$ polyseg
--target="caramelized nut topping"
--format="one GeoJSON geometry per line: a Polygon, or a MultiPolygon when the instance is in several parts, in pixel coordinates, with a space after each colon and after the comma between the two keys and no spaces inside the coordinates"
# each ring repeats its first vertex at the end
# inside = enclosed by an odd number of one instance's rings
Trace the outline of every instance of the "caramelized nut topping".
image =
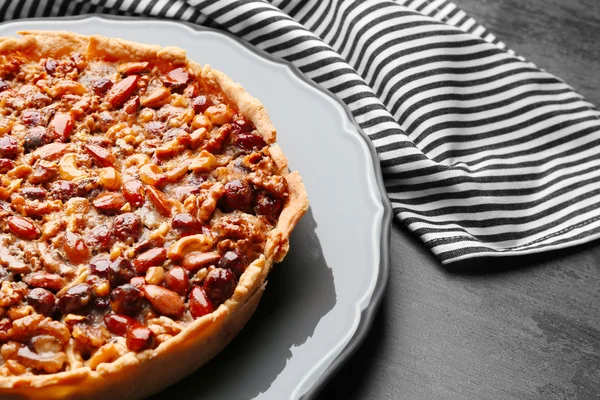
{"type": "Polygon", "coordinates": [[[98,165],[104,167],[110,167],[114,165],[116,161],[115,156],[107,150],[99,146],[92,144],[87,144],[83,146],[87,152],[93,157],[98,165]]]}
{"type": "Polygon", "coordinates": [[[11,216],[7,218],[8,227],[13,234],[20,238],[29,240],[36,239],[40,235],[40,231],[36,225],[28,219],[23,217],[15,216],[11,216]]]}
{"type": "Polygon", "coordinates": [[[63,314],[76,313],[83,312],[91,302],[93,296],[93,292],[91,286],[82,282],[70,288],[58,299],[58,306],[63,314]]]}
{"type": "Polygon", "coordinates": [[[203,288],[198,286],[194,286],[190,292],[189,301],[190,313],[194,319],[199,318],[214,311],[215,308],[213,303],[209,297],[207,296],[206,292],[203,288]]]}
{"type": "Polygon", "coordinates": [[[156,309],[160,314],[175,318],[180,318],[183,314],[185,307],[183,302],[177,293],[157,285],[144,285],[143,290],[146,297],[154,309],[156,309]]]}
{"type": "Polygon", "coordinates": [[[245,270],[247,266],[247,262],[243,254],[237,251],[227,251],[219,261],[218,267],[225,269],[228,269],[232,271],[238,280],[245,270]]]}
{"type": "Polygon", "coordinates": [[[203,268],[216,263],[222,258],[218,253],[214,252],[192,252],[185,255],[182,262],[182,266],[188,271],[194,273],[203,268]]]}
{"type": "Polygon", "coordinates": [[[113,85],[112,81],[106,78],[99,78],[95,80],[94,80],[91,86],[93,91],[98,95],[102,95],[106,93],[113,85]]]}
{"type": "Polygon", "coordinates": [[[65,236],[65,240],[63,245],[63,249],[69,260],[74,264],[79,264],[87,261],[90,257],[90,253],[89,249],[83,239],[77,234],[67,231],[65,236]]]}
{"type": "Polygon", "coordinates": [[[152,92],[146,97],[141,100],[141,105],[145,107],[155,108],[160,106],[164,104],[169,100],[171,93],[167,88],[163,87],[159,87],[152,92]]]}
{"type": "Polygon", "coordinates": [[[106,278],[109,276],[110,260],[105,258],[101,258],[96,260],[90,264],[90,273],[101,277],[106,278]]]}
{"type": "Polygon", "coordinates": [[[153,348],[177,334],[194,319],[210,314],[233,295],[248,266],[262,254],[288,196],[286,182],[269,153],[267,141],[212,80],[205,83],[193,67],[163,59],[111,63],[103,59],[92,59],[84,52],[31,61],[18,54],[2,66],[0,117],[0,232],[4,237],[0,253],[0,370],[9,375],[38,375],[76,369],[77,364],[92,368],[115,360],[123,354],[123,343],[134,353],[153,348]]]}
{"type": "Polygon", "coordinates": [[[113,228],[114,236],[118,239],[125,242],[131,240],[129,239],[135,240],[140,233],[141,229],[141,221],[140,217],[135,214],[130,212],[116,216],[114,220],[114,226],[113,228]]]}
{"type": "Polygon", "coordinates": [[[189,290],[189,278],[187,274],[187,271],[180,267],[174,267],[170,270],[169,270],[165,276],[165,283],[167,287],[182,296],[185,296],[189,290]]]}
{"type": "Polygon", "coordinates": [[[127,331],[126,340],[126,344],[129,350],[139,352],[149,348],[152,348],[154,344],[155,336],[151,330],[146,327],[142,326],[135,326],[127,331]]]}
{"type": "Polygon", "coordinates": [[[27,298],[27,304],[31,305],[35,310],[37,312],[41,314],[46,316],[50,316],[54,312],[56,308],[56,299],[54,295],[49,291],[45,289],[41,288],[34,288],[28,293],[27,298]]]}
{"type": "Polygon", "coordinates": [[[147,62],[128,62],[120,65],[117,69],[119,73],[124,74],[136,74],[141,72],[147,68],[148,68],[149,63],[147,62]]]}
{"type": "Polygon", "coordinates": [[[135,89],[140,76],[134,75],[130,75],[111,87],[106,96],[106,101],[113,107],[117,107],[125,103],[131,95],[135,89]]]}
{"type": "Polygon", "coordinates": [[[0,158],[4,158],[13,159],[17,156],[19,151],[18,144],[16,140],[9,136],[0,137],[0,158]]]}
{"type": "Polygon", "coordinates": [[[137,273],[139,274],[144,273],[151,267],[162,265],[162,263],[166,260],[167,254],[167,250],[164,248],[155,248],[146,251],[138,256],[134,261],[133,264],[137,273]]]}
{"type": "Polygon", "coordinates": [[[141,207],[144,203],[144,193],[145,193],[143,185],[140,181],[136,180],[129,180],[123,183],[122,190],[123,195],[127,201],[131,204],[136,207],[141,207]]]}
{"type": "Polygon", "coordinates": [[[162,215],[167,217],[171,217],[171,207],[169,201],[167,197],[164,193],[152,186],[148,185],[146,188],[146,192],[150,200],[154,205],[157,211],[162,215]]]}
{"type": "Polygon", "coordinates": [[[215,268],[209,272],[204,282],[203,287],[210,299],[215,303],[220,304],[229,298],[233,293],[237,284],[237,280],[232,271],[221,268],[215,268]]]}
{"type": "Polygon", "coordinates": [[[125,284],[118,287],[113,290],[110,297],[112,311],[133,316],[140,312],[143,306],[143,294],[141,290],[130,284],[125,284]]]}
{"type": "Polygon", "coordinates": [[[239,210],[249,212],[252,206],[253,200],[253,195],[251,187],[247,182],[238,179],[228,182],[225,186],[225,193],[223,199],[228,210],[239,210]]]}
{"type": "Polygon", "coordinates": [[[72,131],[74,127],[74,123],[72,117],[68,114],[61,113],[57,113],[50,122],[49,126],[49,130],[52,135],[60,142],[64,142],[68,140],[72,131]]]}
{"type": "Polygon", "coordinates": [[[135,275],[131,263],[126,258],[119,257],[109,264],[108,277],[110,286],[114,288],[120,285],[122,285],[130,281],[135,275]]]}
{"type": "Polygon", "coordinates": [[[118,213],[125,204],[125,200],[123,196],[117,193],[105,192],[100,195],[93,200],[93,205],[101,212],[109,215],[118,213]]]}
{"type": "Polygon", "coordinates": [[[138,321],[126,315],[120,314],[109,314],[104,317],[104,321],[109,331],[119,336],[125,336],[129,328],[140,325],[138,321]]]}
{"type": "Polygon", "coordinates": [[[170,71],[163,79],[164,83],[168,85],[179,86],[188,83],[190,79],[190,75],[185,68],[177,68],[170,71]]]}
{"type": "Polygon", "coordinates": [[[172,228],[180,232],[181,236],[185,236],[194,234],[198,233],[202,233],[202,225],[197,218],[190,214],[184,213],[180,214],[176,214],[173,218],[171,224],[172,228]]]}
{"type": "Polygon", "coordinates": [[[24,281],[30,286],[37,288],[42,288],[57,291],[64,287],[66,282],[64,278],[58,274],[52,273],[40,272],[36,272],[23,278],[24,281]]]}

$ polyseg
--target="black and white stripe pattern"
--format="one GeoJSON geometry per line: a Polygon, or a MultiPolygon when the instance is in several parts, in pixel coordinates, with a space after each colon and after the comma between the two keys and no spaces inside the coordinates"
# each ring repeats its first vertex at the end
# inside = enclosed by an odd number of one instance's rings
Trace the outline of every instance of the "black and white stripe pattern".
{"type": "Polygon", "coordinates": [[[390,198],[398,217],[445,263],[476,256],[524,254],[586,242],[600,236],[600,135],[599,111],[563,82],[520,58],[456,6],[445,0],[306,0],[243,1],[239,0],[52,0],[40,3],[34,0],[16,0],[0,3],[0,19],[99,13],[153,16],[203,24],[230,31],[265,51],[294,63],[310,78],[336,95],[350,108],[357,122],[372,140],[378,152],[390,198]]]}

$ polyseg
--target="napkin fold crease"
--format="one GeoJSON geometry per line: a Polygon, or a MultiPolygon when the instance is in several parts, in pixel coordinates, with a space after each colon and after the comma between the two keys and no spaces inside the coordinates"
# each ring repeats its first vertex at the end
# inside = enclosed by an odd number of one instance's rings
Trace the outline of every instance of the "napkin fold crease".
{"type": "Polygon", "coordinates": [[[218,0],[195,1],[171,0],[52,0],[45,2],[18,0],[0,4],[0,21],[30,17],[74,15],[96,13],[166,18],[214,27],[230,32],[268,53],[293,63],[309,78],[344,101],[377,150],[388,194],[397,217],[444,263],[478,257],[534,253],[583,243],[600,237],[600,116],[597,109],[561,80],[527,62],[451,2],[444,0],[307,0],[276,0],[268,1],[218,0]]]}

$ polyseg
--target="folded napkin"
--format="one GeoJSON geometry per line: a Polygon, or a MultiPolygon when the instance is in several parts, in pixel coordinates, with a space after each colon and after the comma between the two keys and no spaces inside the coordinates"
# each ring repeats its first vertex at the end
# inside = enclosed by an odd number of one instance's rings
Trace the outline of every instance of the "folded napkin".
{"type": "Polygon", "coordinates": [[[0,5],[0,20],[33,17],[100,13],[167,18],[212,26],[230,32],[269,53],[295,64],[313,81],[332,92],[349,107],[358,124],[371,139],[378,152],[389,197],[398,218],[426,244],[443,263],[475,257],[539,252],[589,241],[598,237],[600,228],[600,123],[598,110],[559,79],[539,69],[510,50],[456,6],[446,0],[307,0],[236,1],[232,0],[52,0],[45,2],[13,0],[0,5]]]}

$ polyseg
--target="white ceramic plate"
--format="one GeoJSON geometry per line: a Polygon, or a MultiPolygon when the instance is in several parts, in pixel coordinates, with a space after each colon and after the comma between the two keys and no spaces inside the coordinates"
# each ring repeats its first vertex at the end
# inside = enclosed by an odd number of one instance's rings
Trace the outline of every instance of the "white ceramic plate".
{"type": "Polygon", "coordinates": [[[158,394],[155,398],[250,399],[292,399],[314,397],[318,390],[353,352],[365,336],[386,284],[389,271],[388,241],[391,210],[383,189],[374,151],[342,105],[331,96],[311,83],[294,68],[221,32],[168,21],[88,17],[73,19],[22,20],[0,24],[0,36],[16,35],[18,30],[65,30],[86,34],[97,34],[164,46],[173,45],[186,49],[189,58],[225,72],[265,105],[278,131],[278,140],[288,158],[291,169],[300,171],[312,206],[292,235],[290,252],[284,262],[274,268],[265,294],[255,315],[232,344],[207,365],[186,379],[158,394]]]}

